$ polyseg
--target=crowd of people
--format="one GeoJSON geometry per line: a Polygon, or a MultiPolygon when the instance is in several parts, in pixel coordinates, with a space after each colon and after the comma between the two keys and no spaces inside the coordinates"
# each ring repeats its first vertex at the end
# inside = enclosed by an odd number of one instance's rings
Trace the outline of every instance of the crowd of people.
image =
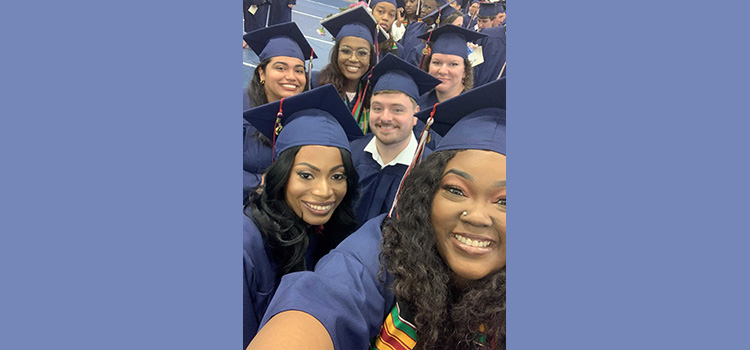
{"type": "Polygon", "coordinates": [[[506,180],[505,23],[504,2],[425,0],[377,0],[353,6],[320,22],[335,39],[328,65],[313,72],[309,63],[318,57],[290,15],[294,0],[270,1],[244,0],[245,43],[260,59],[243,97],[243,349],[505,349],[506,180]]]}

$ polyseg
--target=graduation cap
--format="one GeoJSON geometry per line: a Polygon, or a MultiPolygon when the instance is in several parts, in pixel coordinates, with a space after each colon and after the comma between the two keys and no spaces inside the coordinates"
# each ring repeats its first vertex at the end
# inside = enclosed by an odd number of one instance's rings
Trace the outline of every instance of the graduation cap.
{"type": "Polygon", "coordinates": [[[487,36],[487,35],[453,25],[445,25],[417,37],[433,43],[431,53],[437,53],[454,55],[467,58],[468,56],[467,42],[475,42],[479,39],[487,36]]]}
{"type": "Polygon", "coordinates": [[[395,8],[398,8],[398,4],[397,4],[396,0],[372,0],[369,4],[369,6],[371,9],[375,7],[378,3],[384,2],[392,4],[395,8]]]}
{"type": "Polygon", "coordinates": [[[280,24],[274,25],[259,29],[248,33],[243,36],[244,40],[258,56],[261,62],[269,58],[279,56],[285,56],[294,57],[304,61],[307,59],[317,58],[308,42],[307,42],[302,33],[294,22],[287,22],[280,24]]]}
{"type": "Polygon", "coordinates": [[[273,152],[273,159],[277,159],[281,152],[294,146],[313,145],[329,146],[343,148],[350,151],[348,143],[364,135],[332,84],[328,84],[309,91],[250,109],[243,112],[243,118],[252,124],[265,136],[274,141],[273,152]]]}
{"type": "Polygon", "coordinates": [[[481,149],[506,154],[505,134],[506,122],[505,110],[506,106],[506,81],[504,77],[438,104],[433,108],[418,112],[416,116],[421,120],[431,125],[431,129],[444,136],[434,151],[457,149],[481,149]],[[433,120],[431,124],[428,120],[431,116],[433,120]]]}
{"type": "Polygon", "coordinates": [[[487,2],[480,2],[480,9],[478,13],[478,16],[487,17],[492,17],[496,15],[499,11],[499,7],[497,3],[487,2]]]}
{"type": "Polygon", "coordinates": [[[428,14],[421,18],[423,21],[428,18],[431,18],[434,22],[439,24],[440,20],[442,20],[457,11],[449,5],[457,0],[453,0],[447,2],[443,4],[438,4],[439,7],[428,14]],[[438,17],[439,14],[439,19],[438,17]]]}
{"type": "Polygon", "coordinates": [[[352,36],[364,39],[368,41],[372,46],[374,44],[373,40],[378,26],[377,21],[365,8],[363,4],[346,10],[332,16],[321,21],[321,23],[331,34],[337,40],[347,36],[352,36]]]}
{"type": "Polygon", "coordinates": [[[384,90],[392,90],[401,91],[416,101],[420,98],[418,97],[441,83],[441,81],[413,65],[405,61],[390,53],[388,53],[378,64],[373,67],[371,76],[369,78],[371,84],[374,84],[373,93],[384,90]]]}

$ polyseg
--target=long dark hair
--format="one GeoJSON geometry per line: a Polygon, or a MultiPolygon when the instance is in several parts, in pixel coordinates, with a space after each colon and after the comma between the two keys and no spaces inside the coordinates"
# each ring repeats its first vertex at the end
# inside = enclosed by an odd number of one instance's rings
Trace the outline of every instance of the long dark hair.
{"type": "Polygon", "coordinates": [[[381,278],[387,270],[394,278],[392,288],[397,300],[405,302],[414,314],[418,340],[416,349],[472,349],[481,347],[474,342],[481,327],[484,327],[485,346],[496,349],[505,350],[505,308],[505,268],[471,283],[469,287],[460,290],[452,283],[450,267],[444,262],[437,249],[435,233],[432,227],[430,215],[432,204],[441,182],[441,178],[447,164],[459,151],[442,151],[434,153],[412,170],[406,178],[398,204],[398,218],[384,222],[381,261],[381,278]]]}
{"type": "MultiPolygon", "coordinates": [[[[308,233],[317,230],[299,217],[285,201],[287,185],[296,155],[303,146],[294,146],[282,152],[279,157],[266,171],[265,184],[261,191],[251,191],[249,201],[244,210],[244,214],[253,220],[271,251],[274,260],[279,266],[278,278],[287,273],[306,270],[305,256],[309,242],[308,233]]],[[[357,228],[358,224],[352,207],[358,196],[358,177],[349,151],[339,148],[346,176],[347,192],[339,206],[335,210],[330,219],[324,226],[313,253],[313,259],[317,260],[339,243],[357,228]]]]}
{"type": "MultiPolygon", "coordinates": [[[[345,78],[338,65],[338,59],[340,43],[340,40],[337,40],[330,52],[330,62],[320,72],[318,76],[318,87],[327,84],[332,84],[343,98],[346,98],[344,87],[344,82],[345,78]]],[[[377,54],[374,50],[374,46],[370,44],[370,53],[371,51],[369,66],[369,70],[376,64],[377,54]]],[[[368,74],[369,71],[365,73],[368,74]]]]}
{"type": "MultiPolygon", "coordinates": [[[[274,57],[270,57],[263,61],[258,64],[253,73],[253,77],[250,82],[248,88],[248,93],[251,103],[251,107],[256,107],[268,103],[268,101],[263,84],[260,83],[260,70],[266,71],[268,65],[274,57]]],[[[308,90],[308,83],[309,82],[305,81],[303,92],[308,90]]],[[[305,67],[305,76],[307,80],[307,70],[305,67]]],[[[303,63],[304,66],[304,60],[303,63]]]]}

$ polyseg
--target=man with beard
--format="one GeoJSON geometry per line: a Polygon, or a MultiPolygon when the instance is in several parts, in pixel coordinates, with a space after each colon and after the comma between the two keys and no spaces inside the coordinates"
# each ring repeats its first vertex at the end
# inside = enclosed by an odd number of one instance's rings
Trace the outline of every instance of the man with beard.
{"type": "Polygon", "coordinates": [[[360,224],[376,216],[389,211],[396,195],[401,181],[418,148],[418,143],[413,131],[418,119],[413,115],[419,111],[417,100],[420,95],[440,84],[440,80],[389,53],[383,60],[373,68],[370,84],[374,85],[370,104],[369,125],[372,132],[361,139],[351,142],[352,157],[358,174],[361,192],[360,200],[355,206],[355,212],[360,224]]]}

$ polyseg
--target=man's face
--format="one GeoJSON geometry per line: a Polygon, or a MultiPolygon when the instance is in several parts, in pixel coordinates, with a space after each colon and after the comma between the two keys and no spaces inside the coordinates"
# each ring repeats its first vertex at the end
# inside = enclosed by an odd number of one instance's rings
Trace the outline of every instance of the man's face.
{"type": "Polygon", "coordinates": [[[492,25],[493,27],[501,25],[503,21],[504,21],[506,17],[506,13],[498,13],[494,19],[493,18],[492,25]]]}
{"type": "Polygon", "coordinates": [[[478,17],[477,21],[477,25],[480,32],[482,29],[492,27],[492,17],[478,17]]]}
{"type": "Polygon", "coordinates": [[[408,145],[409,139],[413,132],[413,128],[416,124],[417,118],[413,116],[419,109],[406,94],[399,92],[385,93],[373,94],[371,98],[370,111],[370,128],[379,142],[384,145],[389,146],[403,145],[404,148],[408,145]]]}

